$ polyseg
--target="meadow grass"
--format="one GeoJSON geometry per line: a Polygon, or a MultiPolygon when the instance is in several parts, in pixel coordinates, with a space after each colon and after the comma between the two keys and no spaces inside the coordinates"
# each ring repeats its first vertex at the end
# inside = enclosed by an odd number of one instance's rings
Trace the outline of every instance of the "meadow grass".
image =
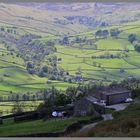
{"type": "Polygon", "coordinates": [[[61,119],[53,120],[49,120],[45,121],[45,122],[41,120],[31,121],[24,122],[18,123],[14,123],[12,119],[7,119],[5,120],[3,125],[0,125],[0,136],[15,136],[27,134],[36,133],[41,133],[46,132],[44,133],[53,132],[57,132],[62,131],[69,125],[79,120],[85,120],[89,118],[90,117],[70,117],[72,118],[61,119]]]}

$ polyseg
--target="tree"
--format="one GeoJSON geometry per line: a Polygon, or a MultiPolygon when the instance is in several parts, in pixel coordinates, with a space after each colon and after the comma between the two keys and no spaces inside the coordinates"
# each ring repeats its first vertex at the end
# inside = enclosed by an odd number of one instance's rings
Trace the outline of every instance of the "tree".
{"type": "Polygon", "coordinates": [[[28,73],[30,74],[34,74],[35,72],[35,70],[33,69],[28,69],[28,73]]]}
{"type": "Polygon", "coordinates": [[[109,34],[108,30],[103,30],[102,32],[102,36],[107,37],[109,34]]]}
{"type": "Polygon", "coordinates": [[[71,98],[70,97],[65,95],[66,94],[59,94],[55,97],[54,102],[56,106],[63,106],[71,103],[71,98]]]}
{"type": "Polygon", "coordinates": [[[26,68],[29,74],[34,74],[35,72],[34,66],[32,62],[28,62],[26,68]]]}
{"type": "Polygon", "coordinates": [[[134,47],[136,51],[140,53],[140,45],[138,44],[137,43],[134,47]]]}
{"type": "Polygon", "coordinates": [[[97,36],[102,37],[107,37],[109,34],[108,30],[98,30],[95,34],[96,38],[97,36]]]}
{"type": "Polygon", "coordinates": [[[51,75],[49,78],[49,80],[56,80],[58,78],[54,75],[51,75]]]}
{"type": "Polygon", "coordinates": [[[61,44],[68,45],[69,44],[69,40],[68,36],[64,36],[62,40],[60,42],[61,44]]]}
{"type": "Polygon", "coordinates": [[[5,31],[6,30],[2,27],[1,26],[1,31],[5,31]]]}
{"type": "Polygon", "coordinates": [[[32,62],[28,62],[27,65],[27,69],[32,68],[34,68],[34,66],[32,62]]]}
{"type": "Polygon", "coordinates": [[[53,43],[55,42],[49,41],[45,43],[47,44],[46,45],[54,47],[55,44],[53,43]]]}
{"type": "Polygon", "coordinates": [[[24,110],[24,103],[22,102],[16,101],[12,109],[13,114],[15,114],[22,113],[24,110]]]}
{"type": "Polygon", "coordinates": [[[18,94],[16,96],[16,101],[19,101],[20,98],[18,94]]]}
{"type": "Polygon", "coordinates": [[[22,100],[26,101],[30,100],[29,99],[28,95],[24,94],[22,96],[22,100]]]}
{"type": "Polygon", "coordinates": [[[109,25],[105,22],[102,22],[100,26],[103,27],[105,27],[109,25]]]}
{"type": "Polygon", "coordinates": [[[120,70],[120,73],[124,73],[125,71],[122,67],[120,70]]]}
{"type": "Polygon", "coordinates": [[[110,36],[116,38],[117,38],[121,31],[119,31],[116,27],[115,29],[111,29],[110,32],[110,36]]]}
{"type": "Polygon", "coordinates": [[[81,83],[80,85],[79,83],[78,87],[73,87],[75,86],[68,87],[66,91],[66,95],[68,95],[71,99],[72,102],[76,101],[77,97],[77,93],[80,88],[81,83]]]}
{"type": "Polygon", "coordinates": [[[98,35],[100,37],[102,34],[102,30],[98,30],[95,34],[96,38],[98,35]]]}
{"type": "Polygon", "coordinates": [[[136,39],[136,35],[134,34],[130,34],[128,37],[128,41],[131,43],[133,43],[136,39]]]}
{"type": "Polygon", "coordinates": [[[93,61],[93,66],[97,67],[95,66],[97,66],[97,62],[95,61],[93,61]]]}
{"type": "Polygon", "coordinates": [[[48,72],[48,68],[49,67],[45,66],[43,68],[42,66],[42,71],[46,73],[48,72]]]}
{"type": "Polygon", "coordinates": [[[84,57],[83,59],[83,63],[87,62],[86,61],[84,57]]]}

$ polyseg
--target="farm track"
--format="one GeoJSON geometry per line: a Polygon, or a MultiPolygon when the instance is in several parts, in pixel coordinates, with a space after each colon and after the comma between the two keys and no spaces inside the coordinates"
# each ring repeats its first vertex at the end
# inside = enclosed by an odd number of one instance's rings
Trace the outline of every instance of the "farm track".
{"type": "Polygon", "coordinates": [[[114,119],[112,115],[113,114],[104,114],[102,115],[103,119],[103,120],[89,124],[82,127],[79,131],[80,133],[84,133],[86,130],[86,132],[95,127],[96,125],[105,121],[113,120],[114,119]]]}

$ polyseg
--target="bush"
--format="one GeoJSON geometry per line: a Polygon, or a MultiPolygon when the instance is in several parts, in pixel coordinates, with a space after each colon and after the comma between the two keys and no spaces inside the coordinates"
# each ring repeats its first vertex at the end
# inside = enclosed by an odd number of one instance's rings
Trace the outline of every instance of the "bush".
{"type": "Polygon", "coordinates": [[[33,69],[28,69],[28,73],[30,74],[34,74],[35,72],[35,70],[33,69]]]}
{"type": "Polygon", "coordinates": [[[34,65],[30,62],[28,62],[27,65],[27,69],[30,68],[34,68],[34,65]]]}
{"type": "Polygon", "coordinates": [[[49,77],[49,80],[56,80],[58,78],[54,75],[53,75],[49,77]]]}
{"type": "Polygon", "coordinates": [[[129,132],[131,128],[136,128],[137,125],[136,124],[134,121],[135,120],[129,119],[125,119],[127,120],[123,120],[120,125],[121,131],[125,133],[129,132]]]}
{"type": "Polygon", "coordinates": [[[63,106],[71,103],[71,101],[70,97],[69,97],[64,94],[60,94],[56,96],[55,101],[54,101],[56,106],[63,106]]]}
{"type": "Polygon", "coordinates": [[[128,37],[128,41],[131,43],[133,43],[136,39],[136,35],[134,34],[130,34],[128,37]]]}
{"type": "Polygon", "coordinates": [[[140,53],[140,45],[138,44],[137,44],[134,46],[135,50],[136,51],[140,53]]]}
{"type": "Polygon", "coordinates": [[[48,72],[48,68],[49,67],[45,66],[43,68],[42,66],[42,71],[46,73],[48,72]]]}

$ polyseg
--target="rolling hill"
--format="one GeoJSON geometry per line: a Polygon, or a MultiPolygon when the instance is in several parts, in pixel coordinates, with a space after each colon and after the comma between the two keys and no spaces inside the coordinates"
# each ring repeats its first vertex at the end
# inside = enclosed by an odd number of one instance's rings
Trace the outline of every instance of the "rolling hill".
{"type": "MultiPolygon", "coordinates": [[[[31,41],[38,41],[44,43],[44,42],[53,41],[55,42],[55,47],[57,51],[53,53],[57,58],[61,58],[61,61],[57,62],[58,69],[64,69],[72,77],[76,76],[76,73],[80,71],[82,77],[87,81],[101,81],[109,83],[115,81],[120,81],[126,79],[131,76],[138,78],[140,78],[139,71],[139,53],[135,51],[133,46],[127,39],[129,34],[137,34],[139,37],[140,27],[139,29],[140,21],[139,12],[140,3],[133,3],[130,7],[130,3],[98,3],[77,3],[77,7],[74,2],[67,5],[67,3],[44,3],[40,4],[34,3],[14,3],[8,4],[4,3],[0,3],[0,27],[6,30],[11,29],[16,29],[17,35],[9,33],[7,34],[18,39],[23,35],[32,34],[41,36],[41,38],[33,39],[31,41]],[[110,37],[110,35],[106,38],[95,39],[95,32],[100,29],[109,31],[114,28],[118,28],[121,32],[118,38],[114,38],[110,37]],[[92,40],[92,44],[86,43],[75,43],[72,45],[63,45],[58,42],[64,37],[64,34],[68,36],[70,41],[75,41],[76,37],[82,38],[86,38],[87,42],[92,40]],[[119,55],[121,58],[102,58],[102,56],[108,56],[110,55],[119,55]],[[129,49],[129,52],[125,52],[125,49],[129,49]],[[122,68],[124,71],[122,74],[120,71],[122,68]],[[102,22],[107,23],[101,26],[102,22]]],[[[26,63],[22,57],[17,57],[17,54],[22,52],[19,52],[19,47],[11,41],[9,44],[10,48],[14,48],[16,51],[11,55],[11,51],[6,48],[3,43],[3,39],[1,37],[0,56],[0,75],[1,81],[0,88],[2,94],[7,95],[7,92],[11,91],[16,92],[33,92],[41,90],[39,89],[50,87],[50,85],[45,83],[48,81],[48,77],[39,77],[36,75],[32,75],[27,72],[26,67],[26,63]],[[6,77],[6,74],[11,75],[6,77]]],[[[64,89],[70,85],[75,85],[75,83],[70,83],[63,81],[55,80],[51,86],[53,85],[60,89],[64,89]]],[[[46,55],[40,63],[42,67],[42,65],[47,65],[48,59],[46,55]]],[[[28,50],[28,45],[26,49],[28,50]]]]}

